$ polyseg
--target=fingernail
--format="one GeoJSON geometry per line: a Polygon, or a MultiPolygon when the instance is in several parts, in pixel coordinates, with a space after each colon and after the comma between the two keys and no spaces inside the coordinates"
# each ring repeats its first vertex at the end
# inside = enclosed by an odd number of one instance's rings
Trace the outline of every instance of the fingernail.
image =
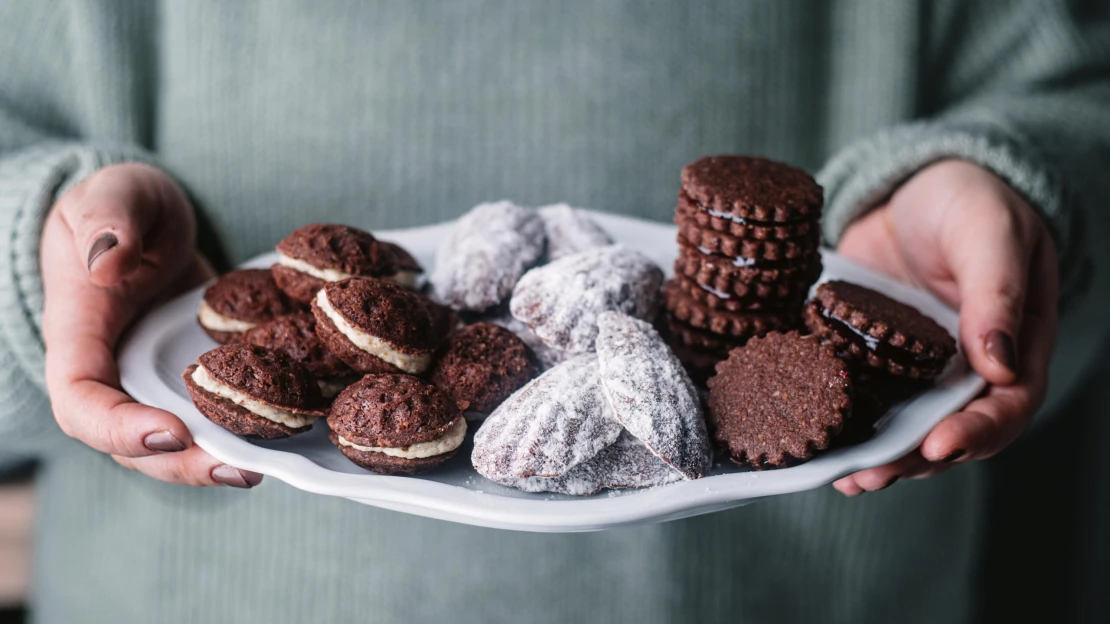
{"type": "Polygon", "coordinates": [[[89,249],[87,264],[90,271],[97,258],[118,244],[118,240],[114,234],[106,233],[96,239],[89,249]]]}
{"type": "Polygon", "coordinates": [[[943,462],[948,463],[952,463],[964,456],[966,453],[966,451],[962,449],[956,449],[942,459],[943,462]]]}
{"type": "Polygon", "coordinates": [[[259,484],[262,480],[262,475],[252,472],[243,470],[224,464],[213,467],[210,474],[212,479],[224,485],[239,488],[249,489],[259,484]]]}
{"type": "Polygon", "coordinates": [[[985,340],[985,349],[989,357],[1013,372],[1017,372],[1016,350],[1013,338],[1008,334],[1001,330],[995,329],[988,333],[985,340]]]}
{"type": "Polygon", "coordinates": [[[876,491],[884,490],[890,487],[900,480],[901,475],[895,475],[885,484],[876,491]]]}
{"type": "Polygon", "coordinates": [[[143,443],[148,449],[158,452],[177,452],[186,449],[185,445],[179,440],[169,431],[158,431],[149,434],[143,438],[143,443]]]}

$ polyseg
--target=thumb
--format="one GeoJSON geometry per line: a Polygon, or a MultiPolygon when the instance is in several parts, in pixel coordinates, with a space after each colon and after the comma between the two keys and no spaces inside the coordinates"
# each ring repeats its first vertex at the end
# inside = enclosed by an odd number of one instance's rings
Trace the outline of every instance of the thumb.
{"type": "Polygon", "coordinates": [[[1019,368],[1017,343],[1027,289],[1029,266],[1029,256],[1015,215],[1003,205],[993,209],[982,207],[983,227],[960,227],[949,247],[950,266],[958,288],[960,301],[960,341],[972,367],[991,384],[1010,385],[1016,381],[1019,368]]]}
{"type": "Polygon", "coordinates": [[[144,184],[135,182],[142,179],[141,165],[120,165],[102,170],[67,193],[58,207],[62,218],[71,230],[78,257],[85,261],[91,283],[101,287],[115,286],[134,273],[140,265],[145,230],[153,220],[149,212],[158,208],[153,194],[144,184]]]}

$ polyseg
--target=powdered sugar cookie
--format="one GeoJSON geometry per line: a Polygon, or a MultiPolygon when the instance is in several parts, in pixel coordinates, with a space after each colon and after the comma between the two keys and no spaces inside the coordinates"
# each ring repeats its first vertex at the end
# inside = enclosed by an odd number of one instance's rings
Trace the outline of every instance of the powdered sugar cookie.
{"type": "Polygon", "coordinates": [[[617,311],[642,319],[653,318],[658,307],[663,274],[660,268],[644,255],[620,245],[610,245],[566,257],[530,271],[523,276],[514,289],[510,305],[512,316],[526,323],[546,344],[575,353],[592,352],[597,335],[597,315],[607,311],[617,311]]]}
{"type": "Polygon", "coordinates": [[[698,395],[684,368],[651,324],[616,312],[599,314],[597,348],[602,388],[614,411],[616,417],[626,429],[662,460],[690,479],[699,478],[707,474],[711,464],[711,451],[698,395]]]}
{"type": "Polygon", "coordinates": [[[553,492],[572,495],[592,495],[604,489],[615,489],[653,487],[679,481],[684,478],[682,474],[662,461],[639,440],[627,431],[622,431],[616,442],[602,450],[592,459],[577,466],[561,477],[551,478],[534,477],[501,483],[527,492],[553,492]]]}
{"type": "Polygon", "coordinates": [[[567,361],[530,382],[495,409],[475,435],[472,462],[479,473],[498,483],[506,483],[533,477],[560,477],[578,465],[591,459],[618,438],[622,428],[601,392],[596,355],[585,355],[567,361]]]}
{"type": "Polygon", "coordinates": [[[535,211],[520,207],[506,200],[494,203],[482,203],[461,217],[437,250],[435,268],[430,277],[433,293],[433,298],[457,310],[484,310],[495,305],[509,295],[518,280],[543,255],[545,238],[543,221],[535,211]]]}
{"type": "Polygon", "coordinates": [[[585,210],[573,208],[563,203],[540,207],[537,210],[544,223],[547,240],[547,259],[551,261],[570,255],[591,249],[608,245],[613,242],[610,236],[596,223],[590,217],[585,210]]]}

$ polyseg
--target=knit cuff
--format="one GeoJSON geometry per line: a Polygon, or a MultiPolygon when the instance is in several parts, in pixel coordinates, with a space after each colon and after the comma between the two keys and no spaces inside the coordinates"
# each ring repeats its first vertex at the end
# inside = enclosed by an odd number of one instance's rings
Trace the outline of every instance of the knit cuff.
{"type": "Polygon", "coordinates": [[[41,143],[0,157],[0,432],[16,427],[10,420],[39,418],[43,414],[25,402],[45,404],[45,395],[27,387],[27,381],[44,390],[44,350],[42,336],[43,289],[39,261],[40,241],[43,223],[50,209],[61,194],[94,172],[110,164],[129,161],[151,162],[151,157],[137,148],[103,146],[51,141],[41,143]]]}
{"type": "Polygon", "coordinates": [[[1044,219],[1053,236],[1061,259],[1067,259],[1072,229],[1072,211],[1068,210],[1064,186],[1035,145],[1009,127],[1003,128],[981,118],[960,121],[948,120],[913,123],[894,127],[851,145],[839,152],[817,176],[825,190],[826,203],[823,231],[826,240],[835,245],[852,222],[887,199],[903,182],[930,164],[947,159],[960,159],[974,163],[989,170],[1023,196],[1044,219]]]}

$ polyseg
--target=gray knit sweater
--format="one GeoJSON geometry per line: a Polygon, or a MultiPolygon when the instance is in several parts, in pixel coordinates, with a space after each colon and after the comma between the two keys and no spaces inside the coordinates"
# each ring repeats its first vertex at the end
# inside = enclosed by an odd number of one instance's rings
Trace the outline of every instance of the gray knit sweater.
{"type": "MultiPolygon", "coordinates": [[[[967,616],[983,496],[974,467],[848,501],[827,488],[692,520],[585,535],[538,535],[482,529],[411,517],[295,490],[271,478],[252,491],[173,487],[128,471],[59,434],[43,391],[42,290],[37,258],[41,222],[59,193],[106,163],[142,158],[166,169],[188,190],[206,227],[201,245],[232,264],[268,249],[293,227],[323,218],[374,228],[420,225],[450,218],[482,200],[508,197],[529,205],[557,201],[666,221],[673,209],[679,167],[703,153],[762,153],[818,171],[828,197],[825,235],[834,243],[849,221],[922,166],[943,157],[962,157],[990,168],[1023,194],[1051,224],[1069,284],[1105,266],[1106,245],[1088,245],[1106,224],[1110,174],[1110,30],[1097,2],[980,1],[516,2],[72,1],[0,2],[0,449],[43,458],[34,609],[43,622],[709,622],[956,622],[967,616]]],[[[1097,274],[1064,317],[1052,397],[1064,396],[1106,328],[1106,277],[1097,274]]]]}

